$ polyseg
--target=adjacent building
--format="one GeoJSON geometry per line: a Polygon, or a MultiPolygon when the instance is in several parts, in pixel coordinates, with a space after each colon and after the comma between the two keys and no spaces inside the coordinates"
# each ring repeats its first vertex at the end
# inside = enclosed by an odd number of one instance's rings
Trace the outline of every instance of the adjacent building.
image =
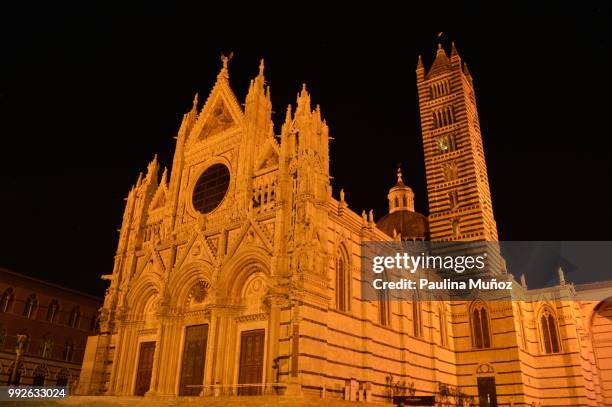
{"type": "Polygon", "coordinates": [[[102,305],[99,298],[51,283],[20,274],[4,269],[0,269],[0,383],[18,385],[55,385],[74,386],[78,381],[85,347],[88,335],[95,335],[98,330],[98,309],[102,305]],[[22,353],[18,359],[16,352],[18,335],[24,335],[22,353]]]}

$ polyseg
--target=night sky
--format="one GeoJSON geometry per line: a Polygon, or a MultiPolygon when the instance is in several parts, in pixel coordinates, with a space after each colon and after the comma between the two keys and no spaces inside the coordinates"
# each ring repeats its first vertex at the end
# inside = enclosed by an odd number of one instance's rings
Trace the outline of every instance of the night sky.
{"type": "Polygon", "coordinates": [[[287,104],[293,102],[304,81],[330,126],[333,187],[344,187],[349,207],[357,211],[373,208],[377,219],[387,212],[386,190],[393,185],[396,164],[402,163],[406,182],[415,189],[417,211],[427,213],[415,74],[417,55],[422,54],[428,67],[436,51],[436,34],[442,30],[445,47],[453,40],[474,78],[495,212],[501,240],[608,240],[612,224],[610,101],[611,9],[605,5],[587,4],[485,9],[469,7],[418,9],[399,10],[390,5],[364,9],[357,3],[341,11],[302,1],[297,8],[259,4],[248,8],[210,9],[210,1],[200,5],[144,6],[129,9],[98,5],[51,5],[0,11],[0,266],[99,295],[106,285],[98,276],[111,272],[124,204],[123,198],[156,152],[163,165],[170,165],[180,118],[190,107],[195,91],[206,98],[218,73],[220,52],[235,52],[230,65],[230,82],[240,101],[244,99],[249,80],[256,75],[260,57],[265,58],[278,132],[287,104]]]}

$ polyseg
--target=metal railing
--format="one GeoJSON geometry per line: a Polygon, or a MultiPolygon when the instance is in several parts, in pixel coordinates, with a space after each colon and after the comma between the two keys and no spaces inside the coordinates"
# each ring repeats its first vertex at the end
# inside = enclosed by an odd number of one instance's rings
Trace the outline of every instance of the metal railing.
{"type": "Polygon", "coordinates": [[[181,395],[186,396],[214,397],[229,396],[250,396],[273,395],[284,395],[287,386],[286,383],[255,383],[251,384],[235,384],[227,385],[223,384],[209,385],[187,385],[182,388],[181,395]]]}

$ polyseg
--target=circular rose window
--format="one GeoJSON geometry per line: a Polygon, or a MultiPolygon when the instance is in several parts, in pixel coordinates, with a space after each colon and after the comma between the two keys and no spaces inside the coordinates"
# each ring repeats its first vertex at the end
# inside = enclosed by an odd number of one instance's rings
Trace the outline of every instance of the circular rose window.
{"type": "Polygon", "coordinates": [[[222,164],[214,164],[205,170],[199,178],[195,186],[192,197],[193,207],[198,211],[204,214],[209,213],[218,207],[226,195],[229,186],[230,176],[228,168],[222,164]]]}

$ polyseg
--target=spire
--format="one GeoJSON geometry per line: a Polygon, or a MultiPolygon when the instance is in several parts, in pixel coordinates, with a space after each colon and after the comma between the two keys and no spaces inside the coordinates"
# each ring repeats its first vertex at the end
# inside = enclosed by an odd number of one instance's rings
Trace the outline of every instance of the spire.
{"type": "Polygon", "coordinates": [[[560,285],[565,285],[566,283],[564,269],[563,271],[562,267],[559,267],[558,271],[559,281],[560,285]]]}
{"type": "Polygon", "coordinates": [[[161,185],[165,185],[167,182],[167,169],[165,166],[161,177],[160,184],[161,185]]]}
{"type": "Polygon", "coordinates": [[[285,123],[291,123],[292,119],[292,105],[290,104],[288,104],[286,112],[285,123]]]}
{"type": "Polygon", "coordinates": [[[422,58],[422,57],[419,53],[418,57],[416,70],[417,82],[423,81],[425,78],[425,70],[422,58]]]}
{"type": "Polygon", "coordinates": [[[260,61],[259,70],[259,76],[262,77],[263,77],[264,73],[264,67],[265,69],[264,61],[263,57],[260,61]]]}
{"type": "Polygon", "coordinates": [[[310,96],[307,90],[306,85],[307,84],[303,83],[301,92],[299,93],[297,97],[297,101],[296,114],[299,112],[310,112],[311,107],[310,102],[310,96]]]}
{"type": "Polygon", "coordinates": [[[450,68],[450,61],[445,51],[440,42],[438,42],[438,47],[434,61],[431,66],[427,75],[428,78],[433,76],[447,72],[450,68]]]}
{"type": "Polygon", "coordinates": [[[455,44],[454,40],[452,43],[451,41],[451,59],[454,56],[458,56],[458,53],[455,44]]]}
{"type": "Polygon", "coordinates": [[[197,112],[198,102],[199,93],[198,95],[197,91],[194,96],[194,98],[192,104],[192,111],[197,112]]]}

